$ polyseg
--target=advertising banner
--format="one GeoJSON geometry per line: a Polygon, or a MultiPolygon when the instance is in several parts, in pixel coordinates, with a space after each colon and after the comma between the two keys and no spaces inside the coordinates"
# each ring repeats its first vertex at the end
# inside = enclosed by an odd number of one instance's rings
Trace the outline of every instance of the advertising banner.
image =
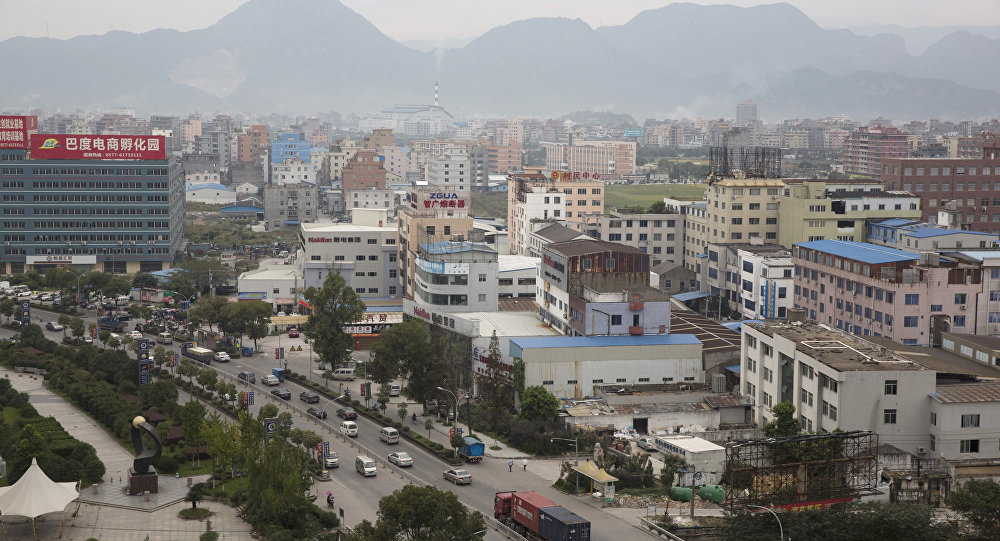
{"type": "Polygon", "coordinates": [[[84,159],[107,160],[166,160],[165,140],[164,136],[86,135],[49,134],[35,134],[30,137],[30,151],[33,159],[70,159],[75,160],[84,159]]]}
{"type": "Polygon", "coordinates": [[[37,116],[0,116],[0,149],[28,149],[29,135],[38,133],[38,127],[37,116]]]}

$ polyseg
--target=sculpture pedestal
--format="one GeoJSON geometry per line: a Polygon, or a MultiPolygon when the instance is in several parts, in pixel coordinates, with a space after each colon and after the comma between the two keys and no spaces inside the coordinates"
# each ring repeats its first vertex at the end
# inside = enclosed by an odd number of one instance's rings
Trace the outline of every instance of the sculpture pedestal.
{"type": "Polygon", "coordinates": [[[158,475],[153,471],[146,473],[136,473],[133,468],[129,468],[129,479],[128,484],[129,494],[133,495],[137,495],[141,492],[154,494],[158,493],[158,475]]]}

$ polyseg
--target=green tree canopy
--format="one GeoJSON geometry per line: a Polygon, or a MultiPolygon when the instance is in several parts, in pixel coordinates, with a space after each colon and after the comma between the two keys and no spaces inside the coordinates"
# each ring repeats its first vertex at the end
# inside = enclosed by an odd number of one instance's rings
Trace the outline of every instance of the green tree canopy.
{"type": "Polygon", "coordinates": [[[193,304],[190,311],[191,318],[199,321],[208,323],[210,330],[213,330],[213,324],[221,324],[223,318],[230,303],[225,297],[211,296],[207,297],[203,297],[193,304]]]}
{"type": "Polygon", "coordinates": [[[378,519],[374,525],[366,520],[357,526],[354,533],[348,539],[352,541],[465,541],[482,540],[486,525],[480,512],[470,512],[453,492],[440,490],[430,485],[422,486],[408,485],[379,500],[378,519]]]}
{"type": "Polygon", "coordinates": [[[764,424],[762,428],[765,435],[770,438],[781,438],[794,436],[799,434],[801,429],[799,421],[795,419],[795,409],[791,402],[786,401],[774,405],[771,409],[774,419],[764,424]]]}
{"type": "Polygon", "coordinates": [[[1000,538],[1000,484],[991,480],[969,480],[961,488],[950,493],[947,497],[946,501],[949,507],[961,514],[970,527],[973,533],[983,539],[995,540],[1000,538]]]}
{"type": "MultiPolygon", "coordinates": [[[[882,540],[941,541],[953,538],[951,525],[932,523],[931,508],[925,505],[868,503],[864,504],[840,505],[828,510],[813,510],[780,514],[785,539],[820,539],[827,541],[882,540]]],[[[768,512],[753,513],[742,511],[726,516],[722,539],[726,541],[770,541],[777,538],[779,531],[777,520],[768,512]]]]}
{"type": "Polygon", "coordinates": [[[377,383],[387,383],[401,374],[419,373],[422,365],[426,363],[431,354],[429,339],[425,323],[419,319],[411,318],[401,323],[395,324],[383,331],[371,349],[371,361],[368,367],[368,376],[377,383]]]}
{"type": "Polygon", "coordinates": [[[343,326],[359,321],[365,312],[365,305],[352,288],[348,287],[344,278],[337,273],[329,273],[321,289],[310,287],[305,292],[305,297],[312,308],[312,313],[303,327],[313,342],[313,347],[322,362],[339,363],[347,359],[353,342],[352,337],[343,331],[343,326]]]}
{"type": "Polygon", "coordinates": [[[558,398],[541,386],[529,386],[525,390],[521,398],[520,409],[520,416],[525,419],[530,420],[541,420],[546,421],[554,419],[558,416],[560,405],[558,398]]]}

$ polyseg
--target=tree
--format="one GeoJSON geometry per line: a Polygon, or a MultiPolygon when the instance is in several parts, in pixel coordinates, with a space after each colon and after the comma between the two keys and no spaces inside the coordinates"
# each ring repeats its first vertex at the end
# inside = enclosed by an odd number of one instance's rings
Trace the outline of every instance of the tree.
{"type": "Polygon", "coordinates": [[[558,416],[560,405],[559,400],[542,386],[529,386],[525,391],[521,400],[520,415],[523,419],[548,421],[554,419],[558,416]]]}
{"type": "MultiPolygon", "coordinates": [[[[822,539],[826,541],[850,541],[862,539],[901,539],[917,541],[938,541],[954,538],[951,525],[932,522],[931,507],[925,505],[871,502],[873,503],[839,505],[827,510],[813,510],[780,514],[785,539],[822,539]]],[[[722,530],[722,539],[726,541],[771,541],[779,535],[778,523],[771,514],[764,512],[754,513],[740,511],[727,515],[722,530]]]]}
{"type": "Polygon", "coordinates": [[[68,325],[72,333],[75,338],[80,338],[84,336],[86,330],[85,327],[85,323],[84,319],[77,317],[70,318],[69,325],[68,325]]]}
{"type": "Polygon", "coordinates": [[[193,304],[190,310],[192,318],[208,323],[210,330],[213,330],[213,324],[222,322],[226,308],[230,303],[225,297],[211,296],[209,297],[203,297],[193,304]]]}
{"type": "Polygon", "coordinates": [[[103,288],[101,288],[103,293],[108,296],[113,297],[124,295],[130,292],[131,286],[129,282],[121,278],[111,278],[103,288]]]}
{"type": "Polygon", "coordinates": [[[189,259],[183,262],[178,266],[180,270],[171,275],[169,287],[188,297],[195,293],[209,293],[210,286],[224,283],[234,279],[233,270],[221,264],[216,260],[207,258],[200,259],[189,259]]]}
{"type": "Polygon", "coordinates": [[[315,516],[313,497],[308,493],[312,480],[307,454],[302,449],[293,446],[283,439],[275,438],[265,444],[262,431],[258,431],[259,421],[255,421],[246,429],[253,432],[245,450],[247,498],[242,506],[243,517],[267,538],[280,532],[284,539],[312,539],[319,526],[310,518],[315,516]]]}
{"type": "Polygon", "coordinates": [[[107,346],[115,350],[117,350],[121,345],[121,340],[117,337],[110,337],[106,342],[107,346]]]}
{"type": "Polygon", "coordinates": [[[157,288],[159,284],[155,276],[154,275],[147,273],[140,272],[135,274],[132,283],[132,287],[143,288],[157,288]]]}
{"type": "Polygon", "coordinates": [[[153,359],[154,363],[158,368],[162,368],[166,364],[169,359],[169,354],[164,346],[159,345],[154,348],[153,354],[153,359]]]}
{"type": "Polygon", "coordinates": [[[462,435],[456,430],[450,437],[450,444],[453,448],[455,452],[455,456],[457,457],[458,448],[462,446],[464,442],[464,436],[462,435]]]}
{"type": "Polygon", "coordinates": [[[287,412],[282,412],[277,414],[278,422],[276,428],[276,434],[278,437],[283,439],[288,437],[293,426],[293,420],[291,414],[287,412]]]}
{"type": "Polygon", "coordinates": [[[656,214],[666,214],[666,204],[662,201],[656,201],[649,206],[649,212],[656,214]]]}
{"type": "Polygon", "coordinates": [[[983,539],[1000,539],[1000,484],[992,480],[969,480],[961,488],[950,493],[947,497],[946,501],[949,507],[961,514],[974,532],[983,539]]]}
{"type": "Polygon", "coordinates": [[[162,411],[167,411],[177,407],[178,390],[173,379],[168,378],[166,379],[159,379],[148,384],[140,386],[139,391],[139,397],[145,405],[156,408],[162,411]]]}
{"type": "MultiPolygon", "coordinates": [[[[238,337],[241,343],[243,335],[262,328],[266,330],[266,325],[272,313],[272,305],[262,301],[245,301],[234,303],[228,303],[222,308],[219,323],[220,330],[238,337]]],[[[255,336],[262,337],[262,333],[256,331],[255,336]]]]}
{"type": "Polygon", "coordinates": [[[192,509],[197,508],[197,504],[204,499],[204,492],[203,494],[204,484],[202,483],[197,483],[190,488],[184,499],[186,501],[192,503],[192,509]]]}
{"type": "Polygon", "coordinates": [[[7,318],[8,323],[13,316],[15,312],[15,304],[13,300],[9,298],[4,298],[0,303],[0,313],[7,318]]]}
{"type": "Polygon", "coordinates": [[[319,444],[323,442],[323,437],[311,430],[304,430],[302,436],[302,445],[307,449],[310,454],[318,459],[321,458],[316,453],[319,444]]]}
{"type": "Polygon", "coordinates": [[[66,333],[70,324],[72,317],[67,314],[59,314],[57,319],[57,323],[62,326],[63,337],[66,337],[66,333]]]}
{"type": "Polygon", "coordinates": [[[774,419],[764,424],[762,428],[765,435],[770,438],[782,438],[794,436],[799,434],[801,429],[800,423],[795,418],[795,409],[791,402],[786,401],[774,405],[771,409],[774,419]]]}
{"type": "Polygon", "coordinates": [[[110,331],[106,330],[101,330],[99,334],[99,338],[102,343],[107,347],[111,335],[110,331]]]}
{"type": "Polygon", "coordinates": [[[673,485],[677,471],[681,469],[687,469],[689,466],[685,459],[682,457],[668,453],[663,453],[662,456],[663,465],[660,472],[660,481],[664,487],[669,487],[673,485]]]}
{"type": "Polygon", "coordinates": [[[424,427],[428,434],[428,439],[430,438],[431,432],[434,426],[433,420],[429,418],[425,420],[424,427]]]}
{"type": "Polygon", "coordinates": [[[434,353],[425,322],[412,318],[391,327],[380,334],[379,339],[372,347],[371,360],[373,377],[384,384],[399,376],[404,376],[408,382],[406,387],[408,396],[419,403],[424,403],[437,394],[436,387],[440,384],[441,363],[434,353]]]}
{"type": "MultiPolygon", "coordinates": [[[[197,377],[199,370],[190,359],[185,357],[180,359],[180,362],[176,370],[177,374],[182,377],[187,377],[192,385],[195,377],[197,377]]],[[[188,395],[194,397],[193,392],[188,395]]]]}
{"type": "Polygon", "coordinates": [[[268,418],[272,418],[277,417],[279,412],[278,408],[275,404],[271,403],[265,403],[258,411],[258,417],[262,420],[268,418]]]}
{"type": "Polygon", "coordinates": [[[204,388],[209,391],[213,391],[218,380],[218,375],[216,371],[212,369],[203,369],[198,372],[197,379],[198,383],[204,388]]]}
{"type": "Polygon", "coordinates": [[[400,418],[401,425],[405,420],[408,413],[408,410],[405,403],[403,403],[397,408],[397,413],[400,418]]]}
{"type": "Polygon", "coordinates": [[[329,273],[322,288],[318,290],[312,286],[305,291],[305,297],[312,308],[312,313],[303,327],[313,341],[313,348],[323,362],[340,363],[348,358],[350,349],[354,339],[343,331],[343,327],[360,320],[365,310],[365,304],[358,298],[357,294],[338,273],[329,273]]]}
{"type": "Polygon", "coordinates": [[[199,455],[197,448],[203,442],[202,431],[207,411],[206,407],[200,402],[196,401],[188,401],[181,409],[180,415],[181,419],[181,427],[184,434],[184,438],[194,457],[199,455]]]}
{"type": "Polygon", "coordinates": [[[502,362],[503,356],[499,346],[499,341],[495,329],[489,344],[485,377],[481,378],[482,388],[486,396],[488,409],[490,416],[490,426],[492,431],[497,432],[504,414],[504,408],[513,402],[513,385],[511,380],[512,374],[502,362]]]}
{"type": "Polygon", "coordinates": [[[486,529],[483,517],[478,511],[470,512],[453,492],[440,490],[430,485],[422,486],[408,485],[379,500],[378,519],[374,525],[366,520],[357,526],[355,532],[347,538],[352,541],[382,541],[386,540],[409,541],[459,541],[482,540],[486,529]]]}

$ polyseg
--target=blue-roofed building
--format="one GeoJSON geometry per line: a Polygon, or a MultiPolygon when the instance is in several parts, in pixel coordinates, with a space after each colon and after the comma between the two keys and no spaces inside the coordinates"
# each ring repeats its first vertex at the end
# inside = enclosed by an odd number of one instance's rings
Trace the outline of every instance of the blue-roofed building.
{"type": "Polygon", "coordinates": [[[654,384],[692,382],[705,383],[705,374],[702,363],[702,343],[692,334],[667,334],[662,335],[628,336],[529,337],[511,338],[509,342],[509,356],[524,361],[525,385],[541,385],[558,397],[581,398],[595,395],[595,388],[602,386],[627,386],[639,384],[654,384]]]}
{"type": "Polygon", "coordinates": [[[255,222],[263,219],[264,215],[264,208],[250,205],[231,205],[220,208],[220,211],[223,217],[240,221],[255,222]]]}
{"type": "Polygon", "coordinates": [[[215,183],[201,183],[188,185],[185,190],[185,196],[188,203],[196,202],[214,204],[222,204],[235,203],[237,199],[237,195],[235,191],[221,184],[215,183]]]}
{"type": "MultiPolygon", "coordinates": [[[[918,254],[868,243],[828,240],[801,243],[793,246],[794,284],[794,308],[803,310],[806,317],[860,336],[885,337],[909,345],[939,345],[941,332],[972,332],[989,317],[984,294],[984,271],[981,264],[925,252],[918,254]]],[[[996,320],[1000,325],[1000,302],[997,301],[996,320]]],[[[1000,301],[1000,285],[996,297],[1000,301]]]]}
{"type": "Polygon", "coordinates": [[[283,133],[271,142],[271,164],[280,164],[286,160],[291,159],[297,160],[306,164],[310,163],[311,155],[311,146],[309,141],[304,138],[302,134],[296,133],[283,133]]]}
{"type": "Polygon", "coordinates": [[[921,252],[962,249],[989,248],[1000,239],[998,235],[986,232],[952,229],[929,223],[921,223],[903,220],[885,220],[868,224],[868,238],[871,243],[917,253],[921,252]]]}

